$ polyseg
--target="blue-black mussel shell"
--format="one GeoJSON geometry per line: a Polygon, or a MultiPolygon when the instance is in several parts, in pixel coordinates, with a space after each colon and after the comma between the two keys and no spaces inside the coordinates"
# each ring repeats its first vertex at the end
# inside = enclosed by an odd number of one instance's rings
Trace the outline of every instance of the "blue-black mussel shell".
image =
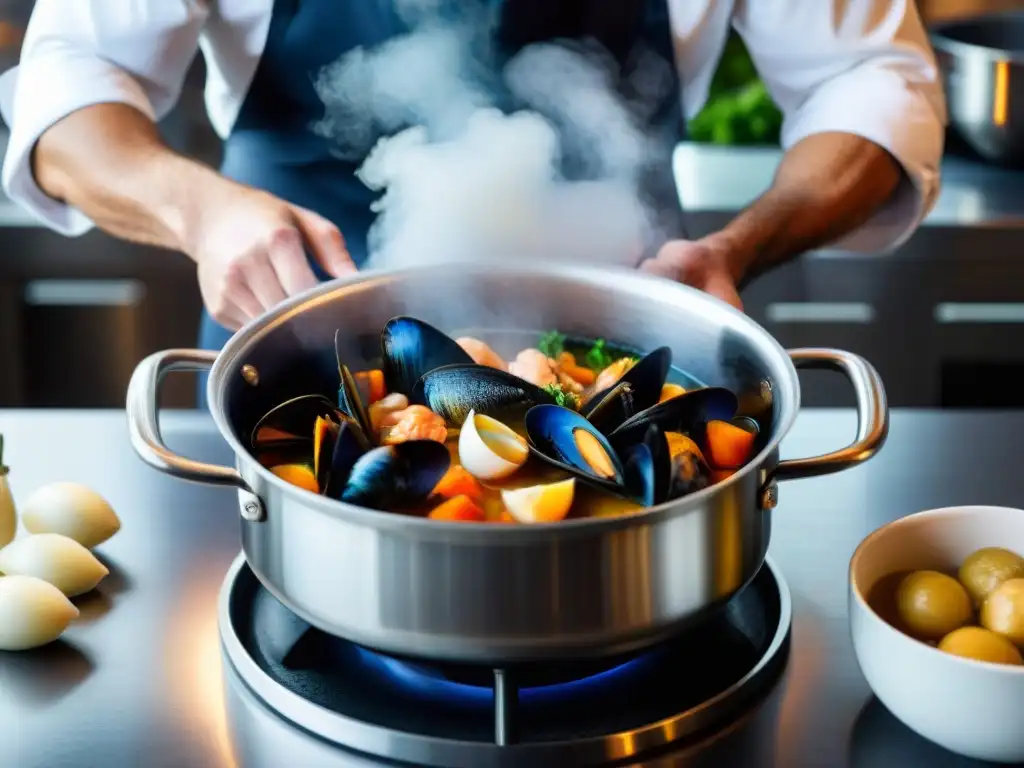
{"type": "Polygon", "coordinates": [[[450,466],[451,457],[448,449],[443,443],[427,440],[418,440],[373,448],[355,461],[340,497],[343,502],[380,510],[401,510],[420,505],[429,497],[450,466]]]}
{"type": "Polygon", "coordinates": [[[381,345],[385,383],[389,393],[398,392],[410,397],[418,381],[427,373],[442,366],[473,363],[472,358],[450,337],[433,326],[411,317],[400,316],[387,321],[381,333],[381,345]]]}

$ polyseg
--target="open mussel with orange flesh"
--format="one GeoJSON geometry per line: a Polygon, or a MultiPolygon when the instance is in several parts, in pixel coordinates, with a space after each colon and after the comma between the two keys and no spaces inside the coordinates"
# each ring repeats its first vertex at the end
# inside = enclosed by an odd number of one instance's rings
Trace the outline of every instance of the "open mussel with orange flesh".
{"type": "MultiPolygon", "coordinates": [[[[323,493],[332,498],[339,498],[349,480],[351,471],[357,462],[370,448],[365,436],[358,424],[352,419],[343,419],[333,434],[333,442],[330,446],[330,457],[327,466],[327,476],[319,483],[323,493]]],[[[326,444],[325,449],[320,455],[322,463],[326,458],[326,444]]]]}
{"type": "Polygon", "coordinates": [[[632,416],[611,432],[609,442],[618,450],[623,450],[642,441],[650,425],[657,425],[662,432],[687,433],[708,421],[717,420],[728,421],[736,415],[737,398],[730,390],[719,387],[708,387],[689,391],[682,395],[668,399],[632,416]]]}
{"type": "Polygon", "coordinates": [[[443,366],[473,364],[473,359],[453,339],[433,326],[411,317],[399,316],[387,321],[381,333],[381,348],[383,360],[384,382],[388,392],[411,396],[417,383],[426,374],[443,366]]]}
{"type": "Polygon", "coordinates": [[[321,395],[304,395],[284,402],[274,407],[259,420],[252,430],[250,442],[257,455],[271,451],[277,451],[290,446],[311,443],[314,436],[314,426],[318,417],[328,417],[336,421],[339,419],[339,408],[327,398],[321,395]]]}
{"type": "Polygon", "coordinates": [[[352,467],[340,496],[341,501],[361,506],[387,511],[408,509],[420,505],[428,498],[449,469],[451,461],[450,453],[444,444],[428,440],[415,440],[397,444],[376,447],[359,457],[352,467]]]}
{"type": "Polygon", "coordinates": [[[586,398],[580,412],[605,435],[609,434],[628,419],[658,403],[671,366],[672,356],[669,347],[661,347],[651,352],[633,364],[608,387],[586,398]]]}
{"type": "Polygon", "coordinates": [[[665,434],[653,423],[648,428],[643,440],[621,451],[625,472],[625,483],[628,494],[643,506],[648,507],[685,496],[708,487],[711,483],[711,472],[695,443],[674,452],[665,434]]]}
{"type": "Polygon", "coordinates": [[[286,401],[266,414],[253,429],[251,443],[258,460],[277,475],[316,493],[329,493],[330,489],[340,487],[356,459],[369,448],[368,439],[358,423],[321,395],[308,395],[286,401]]]}
{"type": "Polygon", "coordinates": [[[655,425],[651,425],[643,441],[632,446],[622,453],[626,489],[637,502],[646,507],[653,506],[668,500],[672,484],[672,460],[664,434],[655,425]]]}
{"type": "Polygon", "coordinates": [[[570,409],[552,404],[542,404],[532,408],[526,413],[525,424],[530,447],[539,458],[592,484],[619,494],[625,493],[625,470],[619,457],[606,438],[582,415],[570,409]]]}
{"type": "Polygon", "coordinates": [[[374,398],[374,394],[371,389],[372,385],[368,383],[365,392],[361,392],[358,383],[348,367],[342,360],[341,341],[341,329],[336,329],[334,344],[339,377],[338,400],[338,406],[340,410],[355,421],[369,440],[373,441],[375,437],[366,408],[371,404],[374,398]]]}
{"type": "Polygon", "coordinates": [[[470,364],[441,366],[425,374],[416,385],[410,398],[412,402],[426,406],[435,413],[443,417],[451,427],[461,427],[470,411],[500,419],[506,423],[515,424],[521,422],[528,410],[537,405],[554,403],[554,397],[548,392],[512,374],[487,366],[470,364]]]}

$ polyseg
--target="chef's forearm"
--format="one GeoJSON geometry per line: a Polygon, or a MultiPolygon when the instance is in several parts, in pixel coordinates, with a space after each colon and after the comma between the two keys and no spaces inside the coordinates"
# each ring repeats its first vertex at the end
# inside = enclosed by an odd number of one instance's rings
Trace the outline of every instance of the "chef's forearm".
{"type": "Polygon", "coordinates": [[[131,107],[120,104],[98,104],[72,113],[48,129],[37,142],[33,155],[33,173],[40,188],[51,197],[79,208],[101,229],[119,238],[188,252],[188,241],[211,200],[228,181],[206,166],[177,154],[165,145],[149,118],[131,107]]]}
{"type": "Polygon", "coordinates": [[[893,157],[877,145],[860,137],[844,133],[824,133],[810,136],[792,147],[785,155],[769,190],[721,231],[705,239],[711,244],[721,246],[737,284],[742,284],[769,268],[807,251],[833,241],[865,223],[892,195],[900,183],[902,170],[893,157]]]}

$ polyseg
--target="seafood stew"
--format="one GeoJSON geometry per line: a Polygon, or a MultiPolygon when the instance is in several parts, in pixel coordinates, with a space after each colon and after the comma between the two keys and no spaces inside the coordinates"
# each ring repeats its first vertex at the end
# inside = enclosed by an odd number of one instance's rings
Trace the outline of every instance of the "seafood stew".
{"type": "Polygon", "coordinates": [[[756,453],[761,426],[751,415],[741,414],[735,394],[726,388],[705,386],[672,366],[672,353],[666,346],[641,354],[600,339],[570,339],[555,331],[544,332],[508,360],[478,335],[454,338],[416,318],[401,316],[390,319],[380,332],[380,365],[352,371],[342,352],[340,331],[336,332],[337,392],[317,392],[281,402],[257,421],[249,440],[255,458],[282,480],[311,492],[368,508],[453,522],[552,523],[568,518],[620,515],[697,492],[732,475],[756,453]]]}

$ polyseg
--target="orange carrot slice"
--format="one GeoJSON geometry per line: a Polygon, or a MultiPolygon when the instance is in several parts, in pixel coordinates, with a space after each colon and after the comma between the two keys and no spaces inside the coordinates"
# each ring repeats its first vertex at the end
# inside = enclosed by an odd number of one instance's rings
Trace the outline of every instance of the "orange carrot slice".
{"type": "Polygon", "coordinates": [[[711,465],[718,469],[738,469],[749,459],[754,445],[755,435],[739,427],[724,421],[713,420],[707,423],[706,429],[707,456],[711,465]]]}
{"type": "Polygon", "coordinates": [[[446,500],[428,514],[429,519],[457,522],[486,522],[486,516],[483,510],[468,497],[463,495],[458,495],[446,500]]]}
{"type": "Polygon", "coordinates": [[[314,424],[313,445],[313,470],[315,478],[320,479],[321,475],[320,458],[323,446],[328,434],[334,426],[333,420],[318,416],[314,424]]]}
{"type": "Polygon", "coordinates": [[[297,464],[286,464],[275,466],[271,468],[271,472],[286,482],[314,493],[319,493],[319,488],[313,468],[307,465],[297,464]]]}
{"type": "Polygon", "coordinates": [[[433,492],[433,494],[449,498],[461,495],[465,496],[477,503],[481,500],[484,491],[479,481],[460,465],[453,465],[440,480],[433,492]]]}
{"type": "Polygon", "coordinates": [[[359,393],[364,403],[368,406],[384,398],[387,394],[384,379],[383,371],[379,369],[373,369],[371,370],[359,372],[354,374],[354,378],[356,382],[359,393]]]}
{"type": "Polygon", "coordinates": [[[581,385],[586,386],[592,385],[596,379],[596,373],[590,369],[580,366],[576,362],[575,357],[570,353],[564,352],[559,355],[558,361],[559,369],[581,385]]]}

